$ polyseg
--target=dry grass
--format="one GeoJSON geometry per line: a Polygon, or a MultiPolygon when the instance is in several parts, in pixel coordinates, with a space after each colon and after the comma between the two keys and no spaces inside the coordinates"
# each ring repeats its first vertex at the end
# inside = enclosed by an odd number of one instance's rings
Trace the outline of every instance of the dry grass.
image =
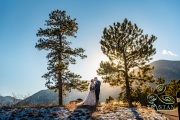
{"type": "Polygon", "coordinates": [[[70,111],[72,111],[77,108],[77,103],[74,102],[68,103],[63,106],[68,109],[70,111]]]}
{"type": "Polygon", "coordinates": [[[49,104],[42,104],[38,105],[22,105],[16,108],[48,108],[57,107],[59,105],[49,104]]]}
{"type": "Polygon", "coordinates": [[[110,103],[101,103],[102,107],[101,111],[102,110],[104,112],[111,112],[115,111],[118,107],[127,107],[128,105],[128,104],[121,101],[120,101],[113,100],[113,101],[108,102],[110,103]]]}
{"type": "MultiPolygon", "coordinates": [[[[128,107],[128,103],[121,101],[114,100],[108,103],[101,103],[102,107],[102,109],[101,110],[105,112],[110,112],[114,111],[119,107],[128,107]]],[[[154,109],[149,108],[145,106],[143,106],[138,102],[133,102],[133,106],[139,109],[145,110],[145,109],[150,112],[154,111],[154,109]]]]}
{"type": "MultiPolygon", "coordinates": [[[[60,106],[59,105],[51,104],[41,104],[37,105],[22,105],[14,107],[15,106],[6,106],[8,105],[4,106],[0,107],[0,108],[5,109],[10,109],[17,108],[21,109],[28,108],[49,108],[56,107],[60,107],[60,106]]],[[[76,103],[77,104],[76,102],[70,102],[62,106],[61,107],[63,107],[67,108],[69,110],[75,109],[77,107],[76,103]]]]}
{"type": "Polygon", "coordinates": [[[141,108],[142,107],[140,102],[133,102],[133,106],[139,108],[141,108]]]}
{"type": "Polygon", "coordinates": [[[10,105],[12,106],[3,106],[0,108],[5,109],[12,109],[17,108],[21,109],[28,108],[47,108],[58,107],[58,105],[50,104],[40,104],[38,105],[25,105],[15,106],[17,107],[10,105]]]}
{"type": "Polygon", "coordinates": [[[156,111],[155,110],[151,108],[149,108],[145,106],[140,106],[142,107],[137,108],[142,111],[147,111],[149,113],[156,111]]]}

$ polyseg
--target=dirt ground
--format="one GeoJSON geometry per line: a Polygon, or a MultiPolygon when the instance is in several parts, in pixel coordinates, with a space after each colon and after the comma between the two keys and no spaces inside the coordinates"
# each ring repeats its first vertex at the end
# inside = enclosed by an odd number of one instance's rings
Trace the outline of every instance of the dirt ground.
{"type": "Polygon", "coordinates": [[[178,109],[173,109],[175,110],[165,111],[160,111],[158,112],[162,113],[171,120],[178,120],[178,109]]]}

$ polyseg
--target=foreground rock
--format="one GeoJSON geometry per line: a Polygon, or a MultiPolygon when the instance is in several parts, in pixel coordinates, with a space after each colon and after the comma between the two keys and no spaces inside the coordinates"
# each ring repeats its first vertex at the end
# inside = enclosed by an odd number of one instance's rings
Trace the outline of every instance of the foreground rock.
{"type": "Polygon", "coordinates": [[[75,109],[73,111],[70,116],[68,116],[67,120],[77,120],[75,119],[80,120],[92,120],[92,115],[94,111],[95,110],[93,106],[87,106],[83,105],[83,106],[78,107],[75,109]]]}
{"type": "Polygon", "coordinates": [[[114,109],[109,109],[106,107],[105,106],[97,107],[96,111],[94,111],[94,108],[89,106],[82,106],[70,111],[63,107],[40,108],[26,108],[20,109],[16,108],[12,109],[0,109],[0,120],[120,120],[118,119],[123,120],[170,120],[167,118],[162,114],[160,114],[152,110],[148,110],[147,108],[133,108],[121,107],[117,106],[113,108],[113,106],[111,106],[109,107],[114,109]]]}
{"type": "Polygon", "coordinates": [[[92,116],[93,116],[93,119],[100,120],[120,120],[118,119],[123,120],[170,120],[169,118],[165,117],[165,115],[157,113],[156,111],[151,111],[147,109],[141,108],[132,108],[122,107],[118,107],[118,108],[114,110],[107,111],[105,110],[104,112],[103,108],[100,108],[99,112],[95,112],[92,116]]]}
{"type": "Polygon", "coordinates": [[[74,120],[78,119],[83,120],[90,120],[92,119],[91,116],[93,112],[93,111],[92,107],[88,106],[82,106],[77,108],[72,111],[70,111],[67,109],[63,107],[59,107],[43,108],[26,108],[20,109],[16,108],[12,109],[0,109],[0,120],[34,120],[63,120],[74,120]]]}
{"type": "Polygon", "coordinates": [[[0,120],[11,120],[9,119],[15,120],[13,119],[20,120],[41,120],[58,119],[56,120],[66,119],[70,114],[70,112],[66,109],[63,107],[53,107],[51,108],[30,108],[16,109],[18,108],[12,109],[1,109],[0,112],[0,120]]]}

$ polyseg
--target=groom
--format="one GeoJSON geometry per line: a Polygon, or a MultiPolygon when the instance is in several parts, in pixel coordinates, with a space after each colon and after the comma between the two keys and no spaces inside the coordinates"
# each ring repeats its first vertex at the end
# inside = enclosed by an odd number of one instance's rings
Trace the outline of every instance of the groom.
{"type": "Polygon", "coordinates": [[[96,106],[97,106],[99,102],[99,98],[100,90],[101,82],[96,78],[98,77],[94,77],[95,84],[95,88],[96,102],[96,106]]]}

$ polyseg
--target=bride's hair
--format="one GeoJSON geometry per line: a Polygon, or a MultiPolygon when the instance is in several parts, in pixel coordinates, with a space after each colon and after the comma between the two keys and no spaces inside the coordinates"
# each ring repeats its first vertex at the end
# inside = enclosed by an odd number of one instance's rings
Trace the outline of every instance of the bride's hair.
{"type": "Polygon", "coordinates": [[[91,83],[92,82],[95,80],[91,79],[91,83]]]}

